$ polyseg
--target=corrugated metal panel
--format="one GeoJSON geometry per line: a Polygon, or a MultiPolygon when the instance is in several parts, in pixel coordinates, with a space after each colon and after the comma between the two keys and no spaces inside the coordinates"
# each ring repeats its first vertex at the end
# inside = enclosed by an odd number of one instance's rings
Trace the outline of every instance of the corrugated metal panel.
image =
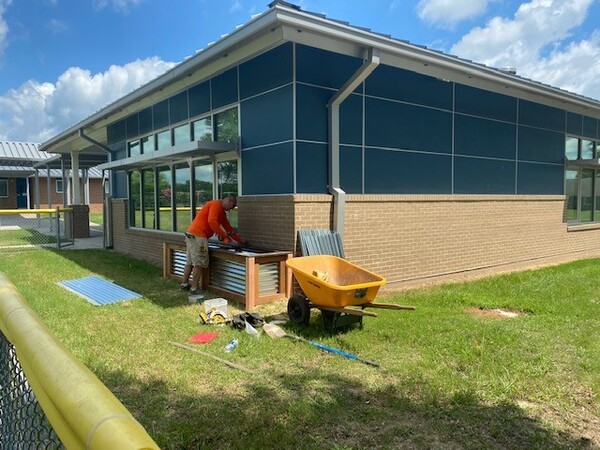
{"type": "Polygon", "coordinates": [[[332,255],[344,258],[343,245],[339,234],[335,231],[322,229],[308,230],[298,230],[299,239],[303,256],[322,255],[332,255]]]}
{"type": "Polygon", "coordinates": [[[129,290],[95,275],[91,275],[83,278],[58,282],[59,285],[71,291],[96,306],[100,306],[126,300],[142,297],[142,295],[129,290]]]}
{"type": "MultiPolygon", "coordinates": [[[[213,257],[210,261],[209,269],[210,275],[210,284],[216,287],[235,293],[242,295],[246,295],[246,279],[247,277],[245,264],[213,257]]],[[[267,263],[258,265],[258,292],[260,296],[271,294],[275,294],[279,292],[279,263],[267,263]]],[[[186,260],[186,252],[177,250],[170,249],[171,253],[171,274],[182,277],[186,260]]]]}

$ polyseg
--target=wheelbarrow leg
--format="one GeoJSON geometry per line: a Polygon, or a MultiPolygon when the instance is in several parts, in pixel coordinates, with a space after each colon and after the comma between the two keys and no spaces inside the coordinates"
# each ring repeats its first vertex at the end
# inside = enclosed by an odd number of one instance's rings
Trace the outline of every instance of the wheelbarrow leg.
{"type": "Polygon", "coordinates": [[[332,333],[335,329],[347,326],[358,323],[361,329],[363,325],[362,319],[364,318],[361,316],[353,315],[329,310],[321,309],[321,315],[323,328],[324,330],[332,333]]]}

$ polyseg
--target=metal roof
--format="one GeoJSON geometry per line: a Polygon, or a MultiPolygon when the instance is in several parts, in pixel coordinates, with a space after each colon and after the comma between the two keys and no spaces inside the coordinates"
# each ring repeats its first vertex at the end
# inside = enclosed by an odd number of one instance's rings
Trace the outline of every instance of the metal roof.
{"type": "MultiPolygon", "coordinates": [[[[47,167],[51,167],[51,177],[61,178],[61,155],[54,154],[39,150],[39,143],[24,142],[0,141],[0,176],[7,177],[12,176],[21,177],[34,174],[36,168],[45,173],[47,167]]],[[[89,178],[101,178],[101,171],[93,167],[108,160],[106,155],[81,155],[80,160],[80,169],[89,169],[88,174],[89,178]]],[[[71,169],[71,158],[65,158],[65,168],[71,169]]]]}
{"type": "Polygon", "coordinates": [[[255,55],[284,42],[296,42],[316,47],[330,49],[358,57],[363,57],[365,49],[372,48],[380,51],[382,64],[403,68],[443,79],[523,98],[574,112],[600,117],[600,101],[515,75],[509,71],[491,67],[379,33],[316,13],[303,11],[300,7],[284,1],[273,1],[265,12],[252,17],[250,21],[221,38],[158,77],[108,105],[42,144],[41,149],[59,153],[68,153],[72,151],[101,152],[97,145],[90,144],[82,135],[106,145],[106,126],[194,84],[229,68],[255,55]]]}
{"type": "Polygon", "coordinates": [[[30,165],[34,162],[44,160],[54,155],[40,150],[39,149],[40,144],[36,143],[24,142],[0,141],[0,164],[19,166],[17,165],[30,165]]]}
{"type": "MultiPolygon", "coordinates": [[[[35,168],[28,166],[22,166],[0,165],[0,178],[5,177],[29,177],[35,175],[35,168]]],[[[88,178],[102,178],[102,170],[95,168],[90,168],[88,171],[88,178]]],[[[62,178],[62,171],[59,169],[50,169],[50,178],[62,178]]],[[[44,168],[38,168],[38,173],[40,177],[47,177],[47,170],[44,168]]],[[[83,176],[82,171],[80,171],[80,178],[83,176]]]]}

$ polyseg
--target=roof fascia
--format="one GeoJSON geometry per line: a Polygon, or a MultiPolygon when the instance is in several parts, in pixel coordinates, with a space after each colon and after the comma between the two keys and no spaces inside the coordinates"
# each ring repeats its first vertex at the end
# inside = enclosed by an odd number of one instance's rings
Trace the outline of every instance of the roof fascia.
{"type": "Polygon", "coordinates": [[[380,51],[382,64],[390,65],[451,81],[483,88],[508,95],[513,95],[573,111],[600,116],[600,101],[564,91],[554,87],[501,72],[496,69],[381,35],[300,11],[286,9],[278,13],[278,21],[283,25],[284,39],[291,41],[328,49],[353,56],[363,57],[365,48],[374,48],[380,51]]]}

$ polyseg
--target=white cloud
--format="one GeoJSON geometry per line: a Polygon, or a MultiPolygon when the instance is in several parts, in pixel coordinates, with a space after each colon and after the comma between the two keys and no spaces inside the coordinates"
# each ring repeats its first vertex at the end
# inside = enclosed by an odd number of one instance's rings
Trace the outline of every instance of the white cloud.
{"type": "Polygon", "coordinates": [[[428,23],[447,27],[451,27],[461,21],[473,18],[482,14],[486,11],[489,0],[463,0],[459,1],[453,0],[420,0],[417,6],[417,12],[419,17],[424,21],[428,23]]]}
{"type": "Polygon", "coordinates": [[[596,0],[532,0],[530,3],[522,3],[512,19],[497,17],[492,19],[483,27],[474,28],[452,47],[451,52],[461,57],[470,59],[494,67],[516,67],[519,75],[596,98],[600,98],[600,92],[594,71],[589,69],[598,65],[599,39],[597,34],[575,43],[563,42],[569,38],[572,31],[585,21],[590,5],[596,0]]]}
{"type": "Polygon", "coordinates": [[[145,0],[94,0],[93,2],[95,9],[100,10],[105,8],[112,7],[113,11],[124,13],[128,13],[131,6],[136,6],[145,0]]]}
{"type": "Polygon", "coordinates": [[[4,20],[3,16],[5,12],[7,7],[12,3],[12,0],[0,0],[0,56],[2,55],[7,45],[7,40],[9,29],[7,22],[4,20]]]}
{"type": "Polygon", "coordinates": [[[68,30],[69,28],[68,24],[66,22],[56,19],[51,19],[46,23],[46,27],[54,34],[59,34],[68,30]]]}
{"type": "Polygon", "coordinates": [[[49,82],[41,83],[35,80],[29,80],[17,89],[11,89],[5,95],[0,97],[0,140],[43,142],[87,117],[98,110],[158,76],[175,65],[173,63],[165,62],[156,57],[143,60],[137,60],[122,66],[112,66],[105,72],[93,75],[87,70],[73,66],[63,73],[54,84],[49,82]]]}
{"type": "Polygon", "coordinates": [[[242,5],[239,0],[235,0],[229,10],[230,13],[239,12],[237,11],[242,11],[242,5]]]}

